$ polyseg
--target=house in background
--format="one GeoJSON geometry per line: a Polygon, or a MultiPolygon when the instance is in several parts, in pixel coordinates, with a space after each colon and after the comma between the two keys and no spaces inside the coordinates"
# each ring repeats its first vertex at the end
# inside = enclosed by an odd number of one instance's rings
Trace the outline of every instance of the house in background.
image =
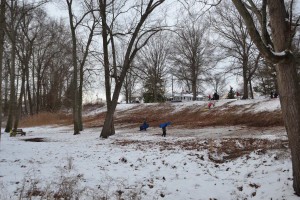
{"type": "MultiPolygon", "coordinates": [[[[171,101],[176,102],[182,102],[193,101],[193,95],[189,93],[175,93],[171,99],[171,101]]],[[[202,95],[197,95],[196,100],[197,101],[202,101],[204,100],[204,96],[202,95]]]]}

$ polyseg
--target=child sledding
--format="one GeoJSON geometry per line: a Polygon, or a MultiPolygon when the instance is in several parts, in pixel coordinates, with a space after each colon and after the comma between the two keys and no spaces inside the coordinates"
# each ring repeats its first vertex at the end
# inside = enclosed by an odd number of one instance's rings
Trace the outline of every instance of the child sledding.
{"type": "Polygon", "coordinates": [[[140,126],[140,131],[146,131],[147,129],[148,127],[149,129],[149,125],[146,121],[145,119],[144,123],[140,126]]]}
{"type": "MultiPolygon", "coordinates": [[[[159,126],[162,130],[163,133],[162,134],[163,137],[166,137],[166,127],[172,123],[170,122],[166,122],[159,125],[159,126]]],[[[146,131],[147,129],[148,127],[149,129],[149,125],[146,120],[145,120],[141,126],[140,127],[140,131],[146,131]]]]}
{"type": "Polygon", "coordinates": [[[160,129],[161,127],[163,132],[162,135],[164,137],[166,137],[166,127],[172,123],[170,122],[165,122],[167,123],[163,123],[159,125],[160,129]]]}

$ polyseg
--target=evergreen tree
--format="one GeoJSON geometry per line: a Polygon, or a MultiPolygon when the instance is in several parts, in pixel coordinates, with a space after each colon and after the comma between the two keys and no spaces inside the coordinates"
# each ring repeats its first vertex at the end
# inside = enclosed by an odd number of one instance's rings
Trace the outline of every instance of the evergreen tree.
{"type": "Polygon", "coordinates": [[[154,81],[153,79],[149,78],[148,78],[144,86],[145,91],[143,94],[144,102],[147,103],[160,102],[164,102],[165,100],[165,95],[163,81],[161,78],[159,78],[154,81]]]}

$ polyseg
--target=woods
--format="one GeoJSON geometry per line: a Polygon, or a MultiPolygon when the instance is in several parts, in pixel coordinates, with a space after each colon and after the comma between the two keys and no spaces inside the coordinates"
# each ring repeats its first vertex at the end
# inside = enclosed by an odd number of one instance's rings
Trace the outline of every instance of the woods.
{"type": "Polygon", "coordinates": [[[164,102],[173,98],[175,93],[190,94],[194,102],[200,94],[205,97],[214,93],[226,96],[226,87],[230,88],[242,95],[242,99],[254,98],[258,94],[268,96],[272,91],[279,94],[284,121],[289,141],[293,164],[294,190],[300,197],[300,147],[298,143],[300,139],[300,89],[299,85],[300,35],[299,27],[300,13],[295,1],[273,0],[254,1],[250,0],[214,1],[182,0],[178,1],[162,0],[133,1],[119,0],[87,0],[83,1],[67,0],[55,4],[66,17],[52,18],[46,10],[47,5],[54,3],[46,0],[35,1],[1,0],[0,12],[0,128],[5,126],[5,133],[17,129],[22,118],[44,112],[72,111],[74,135],[78,135],[84,128],[82,117],[82,105],[93,101],[96,96],[88,91],[96,91],[102,94],[106,102],[107,110],[100,137],[105,138],[115,134],[114,117],[117,104],[124,98],[126,103],[141,102],[164,102]]]}

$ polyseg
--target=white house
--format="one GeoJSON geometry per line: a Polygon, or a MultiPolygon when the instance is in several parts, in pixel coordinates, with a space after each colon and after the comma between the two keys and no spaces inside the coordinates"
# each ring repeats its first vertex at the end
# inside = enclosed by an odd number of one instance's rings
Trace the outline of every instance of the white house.
{"type": "MultiPolygon", "coordinates": [[[[174,94],[173,97],[172,101],[192,101],[193,99],[193,95],[188,93],[184,94],[185,93],[176,93],[178,94],[174,94]]],[[[196,100],[198,101],[200,101],[204,100],[204,96],[202,95],[197,95],[196,100]]]]}

